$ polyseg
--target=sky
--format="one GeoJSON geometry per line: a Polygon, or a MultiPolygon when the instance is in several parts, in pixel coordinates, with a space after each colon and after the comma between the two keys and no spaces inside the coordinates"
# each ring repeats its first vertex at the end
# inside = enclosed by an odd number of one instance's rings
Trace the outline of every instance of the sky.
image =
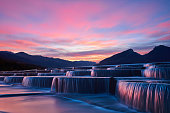
{"type": "Polygon", "coordinates": [[[141,54],[144,54],[150,51],[154,46],[163,45],[170,46],[170,0],[0,0],[0,51],[25,52],[29,54],[36,55],[40,55],[44,56],[64,59],[73,61],[78,60],[93,61],[98,62],[103,59],[123,51],[131,48],[135,51],[141,54]]]}

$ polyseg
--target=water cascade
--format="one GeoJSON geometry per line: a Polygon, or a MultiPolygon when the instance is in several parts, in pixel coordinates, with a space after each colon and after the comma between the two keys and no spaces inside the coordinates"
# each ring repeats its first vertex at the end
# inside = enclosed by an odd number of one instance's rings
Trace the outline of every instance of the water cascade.
{"type": "Polygon", "coordinates": [[[54,77],[51,76],[50,78],[50,76],[46,77],[42,76],[42,77],[35,76],[37,77],[24,77],[23,82],[22,80],[22,85],[27,87],[31,87],[46,88],[50,88],[52,83],[52,81],[54,77]]]}
{"type": "Polygon", "coordinates": [[[38,73],[38,76],[64,76],[66,74],[64,73],[38,73]]]}
{"type": "Polygon", "coordinates": [[[7,83],[22,83],[22,81],[24,77],[22,76],[8,76],[4,78],[4,82],[7,83]]]}
{"type": "Polygon", "coordinates": [[[61,93],[83,93],[87,94],[104,93],[109,93],[110,91],[110,77],[68,77],[70,78],[62,77],[55,77],[53,81],[53,88],[55,85],[55,88],[56,92],[61,93]]]}
{"type": "Polygon", "coordinates": [[[170,81],[170,64],[161,64],[157,65],[153,65],[149,66],[144,70],[143,69],[142,75],[143,73],[143,76],[147,77],[151,77],[163,79],[169,79],[170,81]]]}
{"type": "Polygon", "coordinates": [[[0,76],[0,81],[4,81],[5,76],[4,78],[4,76],[0,76]]]}
{"type": "Polygon", "coordinates": [[[66,74],[66,76],[70,76],[68,77],[73,76],[90,76],[91,75],[91,71],[67,71],[66,74]]]}
{"type": "Polygon", "coordinates": [[[153,80],[155,81],[121,81],[121,80],[117,82],[116,95],[122,102],[133,108],[140,109],[138,110],[145,111],[155,113],[170,113],[170,106],[169,108],[170,102],[170,81],[165,81],[161,80],[157,81],[153,80]]]}
{"type": "Polygon", "coordinates": [[[91,72],[91,76],[96,77],[112,77],[110,76],[117,77],[122,77],[137,76],[141,76],[141,70],[139,69],[132,69],[134,70],[128,69],[119,69],[121,70],[115,69],[117,70],[92,70],[91,72]]]}

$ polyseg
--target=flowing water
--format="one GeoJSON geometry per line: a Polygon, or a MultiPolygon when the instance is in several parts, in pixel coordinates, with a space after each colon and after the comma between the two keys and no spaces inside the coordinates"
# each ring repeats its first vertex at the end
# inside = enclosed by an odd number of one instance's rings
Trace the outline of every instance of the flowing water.
{"type": "Polygon", "coordinates": [[[115,97],[104,95],[82,95],[78,94],[74,96],[73,94],[69,95],[72,97],[67,97],[62,95],[51,93],[47,89],[43,90],[42,88],[37,89],[23,87],[18,85],[16,86],[5,85],[0,83],[0,113],[48,113],[46,112],[53,113],[124,113],[137,113],[137,111],[132,109],[127,108],[127,106],[125,106],[119,103],[115,97]]]}
{"type": "Polygon", "coordinates": [[[146,111],[154,113],[170,113],[170,81],[151,81],[153,80],[147,81],[121,81],[121,80],[117,82],[116,96],[124,103],[131,107],[138,109],[142,111],[146,111]]]}
{"type": "MultiPolygon", "coordinates": [[[[36,70],[36,73],[28,70],[28,73],[23,74],[26,75],[32,74],[35,76],[18,76],[21,72],[15,76],[0,76],[0,113],[11,112],[22,113],[31,111],[32,112],[44,112],[73,113],[77,112],[78,113],[97,112],[101,113],[114,112],[118,112],[122,110],[124,112],[137,112],[135,111],[129,111],[125,109],[120,107],[122,105],[118,104],[114,105],[114,100],[113,103],[109,100],[105,101],[99,101],[102,97],[99,98],[95,97],[79,98],[80,94],[83,95],[92,95],[92,94],[96,96],[101,94],[106,96],[106,97],[115,95],[121,102],[127,105],[132,108],[137,109],[141,111],[145,111],[155,113],[170,113],[170,63],[148,63],[150,64],[130,65],[122,65],[100,66],[94,68],[98,70],[91,69],[91,71],[87,70],[73,69],[67,68],[62,72],[67,72],[65,77],[63,73],[57,73],[62,71],[58,70],[54,73],[39,71],[38,77],[37,74],[38,70],[36,70]],[[57,97],[60,95],[68,95],[71,97],[78,98],[86,101],[87,103],[90,102],[90,104],[95,102],[95,105],[100,105],[102,109],[91,108],[91,105],[85,106],[78,102],[74,103],[72,99],[70,104],[67,100],[66,104],[64,99],[68,100],[67,98],[63,98],[57,97]],[[48,93],[53,94],[53,96],[46,95],[46,93],[38,92],[33,92],[34,88],[42,90],[44,88],[48,90],[48,93]],[[22,87],[19,87],[14,90],[13,89],[14,85],[19,85],[14,83],[22,83],[22,87]],[[103,108],[113,108],[114,110],[111,111],[103,110],[103,108]],[[31,92],[23,90],[23,86],[31,90],[31,92]],[[61,101],[60,105],[56,104],[54,100],[61,101]],[[1,84],[2,82],[5,83],[11,83],[9,84],[1,84]],[[46,96],[39,96],[40,93],[46,96]],[[77,97],[72,96],[77,94],[77,97]],[[50,91],[51,87],[51,91],[55,91],[55,93],[50,91]],[[15,107],[9,107],[13,105],[15,107]],[[15,84],[11,86],[10,84],[15,84]],[[118,111],[113,111],[116,109],[118,111]],[[44,109],[48,108],[49,110],[44,109]],[[24,96],[26,97],[19,97],[24,96]],[[89,100],[87,99],[92,98],[89,100]]],[[[11,74],[12,72],[1,73],[4,74],[11,74]]],[[[118,103],[118,101],[115,102],[118,103]]]]}
{"type": "Polygon", "coordinates": [[[60,77],[58,78],[54,78],[53,82],[53,86],[55,86],[56,92],[61,93],[87,93],[85,94],[92,93],[109,93],[109,89],[110,79],[109,77],[70,77],[68,78],[64,77],[60,77]]]}
{"type": "Polygon", "coordinates": [[[170,67],[160,67],[150,66],[146,68],[143,72],[143,76],[147,77],[151,77],[163,79],[169,79],[170,81],[170,67]]]}
{"type": "Polygon", "coordinates": [[[42,88],[40,87],[45,88],[51,88],[52,81],[54,77],[55,76],[41,76],[43,77],[39,76],[40,77],[36,76],[38,77],[24,77],[23,82],[22,80],[22,85],[28,87],[35,87],[42,88]]]}
{"type": "Polygon", "coordinates": [[[70,77],[73,76],[90,76],[91,75],[91,71],[67,71],[66,74],[66,76],[70,77]]]}
{"type": "Polygon", "coordinates": [[[141,70],[139,69],[116,69],[114,70],[92,70],[91,72],[91,76],[96,77],[112,77],[110,76],[115,77],[124,77],[137,76],[141,76],[141,70]]]}
{"type": "Polygon", "coordinates": [[[22,81],[24,77],[22,76],[7,76],[9,77],[5,77],[4,80],[5,83],[22,83],[22,81]]]}

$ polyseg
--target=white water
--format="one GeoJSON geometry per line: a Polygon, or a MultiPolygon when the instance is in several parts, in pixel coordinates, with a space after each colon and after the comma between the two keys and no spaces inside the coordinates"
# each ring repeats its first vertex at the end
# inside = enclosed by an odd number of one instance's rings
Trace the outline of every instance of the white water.
{"type": "MultiPolygon", "coordinates": [[[[170,80],[169,82],[165,81],[165,83],[159,83],[161,81],[157,81],[158,83],[152,83],[152,81],[147,82],[143,81],[144,82],[140,81],[139,82],[135,81],[119,81],[117,84],[116,95],[123,103],[127,104],[127,105],[140,110],[142,111],[146,111],[154,113],[170,113],[170,106],[169,108],[170,102],[170,80]]],[[[156,82],[155,80],[154,82],[156,82]]]]}
{"type": "Polygon", "coordinates": [[[170,64],[160,64],[158,65],[149,65],[145,70],[144,69],[142,73],[143,75],[143,76],[147,77],[151,77],[163,79],[169,79],[170,81],[170,64]]]}
{"type": "Polygon", "coordinates": [[[9,77],[5,77],[4,80],[5,83],[22,83],[22,81],[24,77],[22,76],[7,76],[9,77]]]}
{"type": "Polygon", "coordinates": [[[22,80],[22,85],[27,87],[31,87],[46,88],[51,88],[52,81],[54,77],[47,76],[45,77],[41,76],[43,77],[24,77],[23,82],[22,80]]]}
{"type": "Polygon", "coordinates": [[[66,74],[66,76],[70,77],[73,76],[90,76],[91,75],[91,71],[67,71],[66,74]]]}
{"type": "MultiPolygon", "coordinates": [[[[65,78],[67,77],[55,77],[53,80],[52,86],[55,87],[56,92],[61,93],[87,93],[85,94],[92,93],[109,93],[109,88],[110,78],[102,77],[73,77],[65,78]]],[[[53,87],[52,89],[54,89],[53,87]]]]}

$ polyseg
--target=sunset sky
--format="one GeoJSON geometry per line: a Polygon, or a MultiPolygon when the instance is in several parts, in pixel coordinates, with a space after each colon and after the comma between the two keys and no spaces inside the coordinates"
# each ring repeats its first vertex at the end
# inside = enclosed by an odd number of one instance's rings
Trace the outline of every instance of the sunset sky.
{"type": "Polygon", "coordinates": [[[161,44],[162,45],[170,46],[170,0],[0,0],[0,51],[26,52],[33,55],[41,55],[51,57],[60,58],[68,60],[80,60],[99,61],[114,54],[125,50],[131,48],[137,51],[141,54],[143,54],[151,50],[153,47],[161,44]]]}

